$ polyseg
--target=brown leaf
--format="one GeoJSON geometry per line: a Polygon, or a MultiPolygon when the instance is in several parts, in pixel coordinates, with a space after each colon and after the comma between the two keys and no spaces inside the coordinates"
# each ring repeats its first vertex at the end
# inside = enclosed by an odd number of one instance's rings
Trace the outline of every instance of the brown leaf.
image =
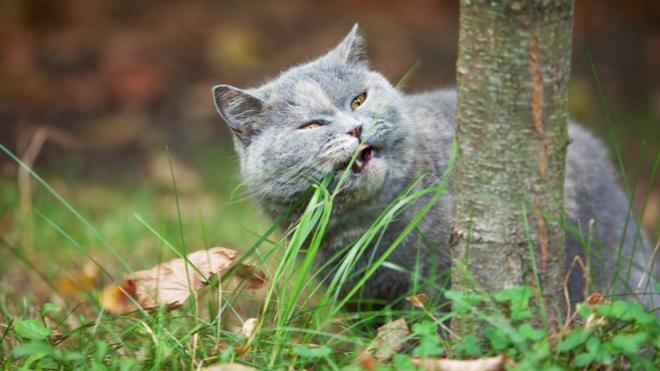
{"type": "Polygon", "coordinates": [[[208,250],[203,250],[192,253],[187,256],[188,262],[183,259],[174,259],[168,262],[160,264],[148,270],[134,272],[125,276],[119,286],[111,285],[104,288],[99,301],[105,309],[113,313],[122,314],[136,309],[129,298],[125,297],[124,292],[129,295],[144,308],[150,308],[169,303],[174,308],[182,305],[191,293],[200,289],[207,283],[207,279],[216,274],[225,271],[231,264],[237,255],[236,251],[221,247],[215,247],[208,250]]]}
{"type": "Polygon", "coordinates": [[[395,354],[402,350],[405,344],[405,339],[409,334],[409,329],[404,319],[401,318],[390,322],[378,328],[376,337],[367,347],[362,353],[366,353],[373,354],[376,360],[383,362],[387,361],[395,354]]]}
{"type": "Polygon", "coordinates": [[[416,295],[407,297],[406,300],[412,304],[416,307],[420,308],[424,308],[424,303],[425,303],[427,299],[427,295],[425,293],[421,293],[416,295]]]}
{"type": "Polygon", "coordinates": [[[428,371],[495,371],[504,370],[506,365],[508,367],[513,366],[513,362],[505,355],[498,356],[473,360],[434,359],[429,358],[423,359],[413,359],[412,363],[416,366],[428,371]]]}
{"type": "Polygon", "coordinates": [[[594,305],[602,303],[604,299],[603,295],[599,293],[595,293],[591,295],[584,301],[588,304],[593,305],[594,305]]]}
{"type": "Polygon", "coordinates": [[[135,281],[129,280],[122,283],[121,287],[114,284],[107,285],[101,292],[99,299],[101,306],[110,313],[121,314],[127,313],[136,310],[136,307],[127,295],[134,297],[135,295],[135,281]]]}

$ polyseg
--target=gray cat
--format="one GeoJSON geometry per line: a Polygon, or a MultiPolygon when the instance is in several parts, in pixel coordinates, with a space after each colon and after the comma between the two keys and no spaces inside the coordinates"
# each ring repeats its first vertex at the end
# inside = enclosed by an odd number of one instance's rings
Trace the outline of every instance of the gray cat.
{"type": "MultiPolygon", "coordinates": [[[[334,209],[331,222],[320,253],[322,262],[327,262],[345,246],[357,240],[391,201],[420,176],[426,174],[417,188],[433,186],[447,169],[455,128],[456,95],[454,90],[442,90],[410,95],[402,93],[380,74],[369,69],[357,24],[338,46],[320,58],[289,69],[273,80],[257,88],[241,89],[226,85],[214,86],[213,93],[218,111],[233,132],[243,180],[262,208],[273,217],[278,216],[309,189],[311,179],[320,180],[324,175],[335,174],[335,180],[342,174],[352,156],[358,152],[334,209]]],[[[568,149],[565,194],[566,212],[575,225],[585,232],[593,218],[598,245],[619,246],[623,233],[629,202],[615,181],[616,177],[603,146],[579,126],[570,123],[569,131],[572,142],[568,149]]],[[[450,192],[442,196],[417,227],[389,257],[387,261],[403,268],[380,267],[361,292],[361,298],[388,304],[405,295],[411,288],[413,271],[419,261],[424,277],[450,268],[448,243],[453,212],[453,198],[450,192]]],[[[618,287],[621,292],[646,291],[648,277],[643,274],[648,263],[647,238],[636,233],[635,221],[631,220],[625,229],[623,256],[627,260],[636,244],[632,280],[618,287]],[[641,279],[642,289],[637,289],[641,279]]],[[[360,260],[356,270],[360,270],[386,249],[424,204],[424,197],[404,211],[360,260]]],[[[603,288],[612,279],[617,248],[610,248],[602,253],[603,259],[594,259],[595,283],[603,288]]],[[[577,255],[583,256],[581,238],[567,233],[567,264],[577,255]]],[[[583,282],[581,271],[570,276],[571,301],[582,300],[583,282]]],[[[439,292],[450,283],[434,274],[431,285],[439,292]]],[[[330,274],[334,268],[330,265],[325,273],[330,274]]]]}

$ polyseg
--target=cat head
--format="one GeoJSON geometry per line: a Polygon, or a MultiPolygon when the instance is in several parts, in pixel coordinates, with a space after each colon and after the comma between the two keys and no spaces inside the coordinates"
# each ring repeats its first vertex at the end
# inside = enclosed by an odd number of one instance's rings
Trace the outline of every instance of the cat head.
{"type": "Polygon", "coordinates": [[[413,137],[407,133],[408,127],[403,121],[401,95],[382,75],[369,69],[363,46],[363,40],[356,25],[336,47],[320,58],[291,68],[260,87],[243,89],[227,85],[218,85],[213,88],[213,94],[218,112],[232,130],[241,165],[241,175],[249,190],[262,202],[286,206],[308,189],[311,183],[331,173],[337,182],[353,156],[357,156],[342,187],[341,202],[353,205],[375,197],[387,182],[400,182],[411,159],[404,155],[413,137]]]}

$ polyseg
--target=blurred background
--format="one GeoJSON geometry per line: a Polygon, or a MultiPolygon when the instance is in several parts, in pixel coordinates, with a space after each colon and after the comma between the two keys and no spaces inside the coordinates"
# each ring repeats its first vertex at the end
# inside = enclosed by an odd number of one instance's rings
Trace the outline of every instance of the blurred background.
{"type": "MultiPolygon", "coordinates": [[[[416,91],[454,84],[458,23],[458,2],[446,0],[222,1],[0,0],[0,142],[33,166],[55,190],[76,207],[120,255],[130,255],[131,263],[171,256],[155,239],[133,218],[136,213],[176,241],[195,249],[219,245],[246,247],[269,225],[240,191],[230,134],[214,109],[210,89],[213,84],[257,85],[286,67],[315,57],[335,45],[357,21],[366,35],[372,66],[396,82],[419,60],[420,64],[405,91],[416,91]],[[171,180],[170,159],[174,170],[185,235],[178,230],[178,214],[171,180]]],[[[571,100],[572,116],[586,125],[612,148],[619,143],[638,215],[644,210],[643,223],[657,237],[660,231],[660,187],[650,183],[660,144],[660,2],[656,0],[581,0],[576,2],[571,100]],[[605,105],[600,101],[598,83],[602,86],[605,105]],[[608,115],[615,133],[608,130],[608,115]]],[[[42,187],[22,179],[15,162],[3,154],[0,158],[0,235],[12,243],[29,263],[46,253],[50,260],[41,273],[47,278],[80,260],[80,251],[55,225],[93,255],[111,256],[111,252],[42,187]]],[[[21,285],[21,274],[12,262],[19,252],[0,249],[0,271],[13,270],[17,275],[3,275],[3,285],[21,285]]]]}

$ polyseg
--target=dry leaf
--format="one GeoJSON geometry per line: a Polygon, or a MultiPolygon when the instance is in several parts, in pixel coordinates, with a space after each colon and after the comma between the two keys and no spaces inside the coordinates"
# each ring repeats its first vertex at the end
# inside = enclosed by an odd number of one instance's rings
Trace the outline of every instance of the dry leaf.
{"type": "Polygon", "coordinates": [[[104,288],[101,294],[100,301],[103,307],[112,313],[121,314],[129,312],[136,309],[131,300],[124,295],[129,295],[144,308],[149,308],[164,304],[168,304],[175,308],[183,304],[191,293],[200,289],[208,282],[205,280],[218,273],[225,271],[231,264],[237,255],[236,251],[221,247],[215,247],[208,250],[203,250],[192,253],[187,256],[189,263],[183,259],[176,259],[158,265],[148,270],[134,272],[125,276],[119,286],[111,285],[104,288]]]}
{"type": "Polygon", "coordinates": [[[416,295],[407,297],[406,300],[412,304],[416,307],[421,308],[423,308],[425,303],[427,299],[427,295],[425,293],[421,293],[416,295]]]}
{"type": "Polygon", "coordinates": [[[255,330],[258,323],[258,322],[257,318],[249,318],[244,322],[242,327],[241,332],[244,336],[248,338],[251,337],[255,330]]]}
{"type": "Polygon", "coordinates": [[[595,293],[591,295],[585,300],[586,303],[590,305],[594,305],[602,303],[604,299],[603,295],[599,293],[595,293]]]}
{"type": "Polygon", "coordinates": [[[513,366],[513,362],[505,355],[498,356],[473,360],[432,359],[431,358],[421,359],[413,359],[412,363],[416,366],[428,371],[495,371],[504,370],[506,366],[510,367],[513,366]]]}
{"type": "Polygon", "coordinates": [[[256,269],[256,265],[252,264],[241,264],[239,268],[235,271],[234,275],[241,280],[246,283],[246,287],[250,289],[258,289],[263,287],[268,281],[266,276],[264,272],[256,269]]]}
{"type": "Polygon", "coordinates": [[[121,314],[127,313],[136,310],[136,307],[127,295],[134,295],[135,291],[134,286],[135,282],[131,280],[123,282],[121,287],[114,284],[107,285],[101,292],[99,299],[101,306],[110,313],[121,314]]]}
{"type": "Polygon", "coordinates": [[[398,352],[401,351],[405,344],[405,339],[409,334],[409,329],[404,319],[401,318],[390,322],[378,328],[376,337],[367,347],[363,352],[371,354],[380,362],[385,362],[398,352]]]}

